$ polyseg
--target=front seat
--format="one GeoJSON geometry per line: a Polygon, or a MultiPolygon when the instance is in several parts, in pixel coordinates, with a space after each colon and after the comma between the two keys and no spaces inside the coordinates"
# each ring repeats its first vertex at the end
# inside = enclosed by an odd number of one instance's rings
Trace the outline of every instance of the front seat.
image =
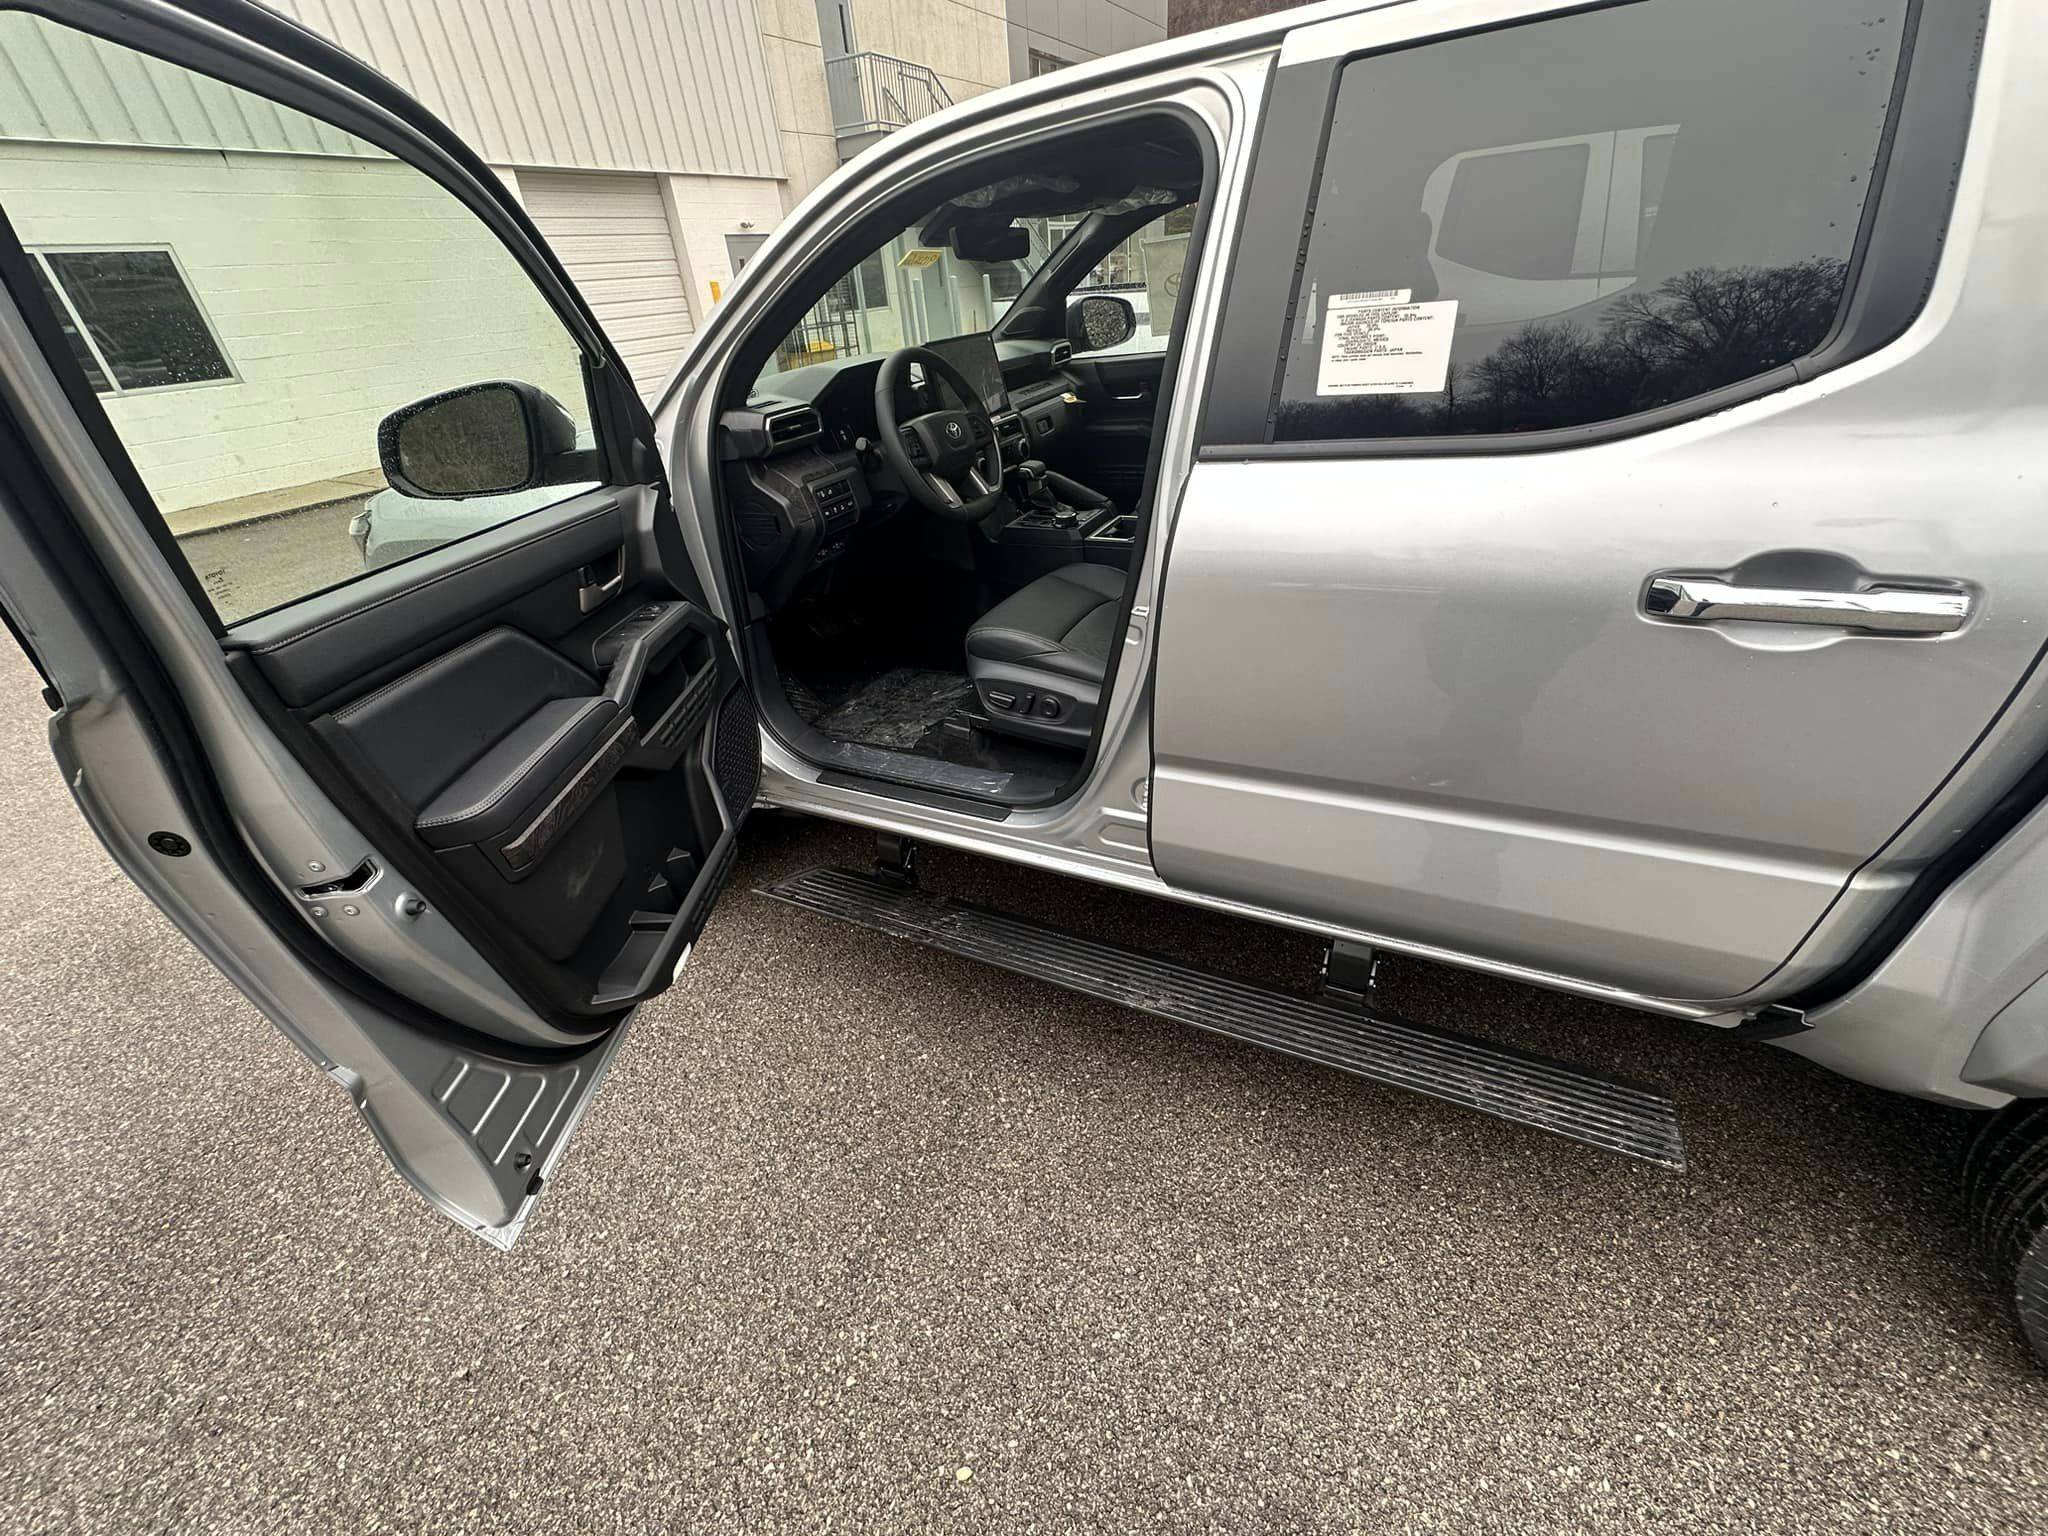
{"type": "Polygon", "coordinates": [[[978,620],[966,634],[967,669],[994,730],[1062,745],[1085,746],[1093,730],[1127,577],[1121,568],[1077,562],[1057,569],[1009,596],[978,620]]]}

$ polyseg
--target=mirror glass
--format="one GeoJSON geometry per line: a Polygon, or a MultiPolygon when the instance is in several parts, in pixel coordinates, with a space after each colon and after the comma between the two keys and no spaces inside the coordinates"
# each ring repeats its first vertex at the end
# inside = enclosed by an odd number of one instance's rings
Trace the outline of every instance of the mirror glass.
{"type": "Polygon", "coordinates": [[[1134,329],[1134,313],[1129,301],[1110,296],[1088,296],[1069,309],[1070,340],[1077,351],[1096,350],[1115,346],[1130,338],[1134,329]]]}
{"type": "Polygon", "coordinates": [[[456,497],[508,492],[525,488],[531,481],[534,456],[526,412],[518,392],[504,383],[490,383],[452,392],[423,403],[398,422],[394,436],[396,463],[390,466],[418,492],[431,496],[456,497]]]}

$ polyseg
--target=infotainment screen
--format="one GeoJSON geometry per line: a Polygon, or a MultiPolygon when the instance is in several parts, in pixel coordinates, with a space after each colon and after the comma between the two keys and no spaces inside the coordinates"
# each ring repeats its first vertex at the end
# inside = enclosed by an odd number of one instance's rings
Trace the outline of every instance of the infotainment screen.
{"type": "Polygon", "coordinates": [[[973,333],[927,343],[927,347],[952,365],[975,389],[983,406],[992,414],[1008,410],[1008,401],[998,358],[993,341],[988,333],[973,333]]]}

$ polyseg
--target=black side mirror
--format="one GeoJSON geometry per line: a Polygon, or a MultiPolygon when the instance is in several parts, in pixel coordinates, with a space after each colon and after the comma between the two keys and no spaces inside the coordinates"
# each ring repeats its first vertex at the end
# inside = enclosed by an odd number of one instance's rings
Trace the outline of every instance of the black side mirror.
{"type": "Polygon", "coordinates": [[[1116,346],[1136,334],[1135,310],[1129,300],[1113,295],[1089,295],[1070,305],[1067,311],[1067,337],[1075,352],[1098,350],[1116,346]]]}
{"type": "Polygon", "coordinates": [[[381,468],[392,487],[408,497],[448,499],[503,493],[588,477],[576,448],[576,423],[568,411],[552,394],[518,381],[487,381],[457,387],[405,405],[383,419],[376,434],[381,468]]]}

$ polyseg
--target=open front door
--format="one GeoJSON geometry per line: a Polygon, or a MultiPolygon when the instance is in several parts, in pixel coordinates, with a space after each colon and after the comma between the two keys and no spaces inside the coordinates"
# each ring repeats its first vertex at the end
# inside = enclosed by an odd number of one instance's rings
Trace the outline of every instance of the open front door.
{"type": "Polygon", "coordinates": [[[390,83],[296,27],[239,0],[137,3],[0,14],[0,46],[32,98],[0,136],[0,537],[0,602],[49,684],[53,748],[83,810],[114,857],[217,966],[351,1094],[398,1169],[446,1213],[501,1245],[513,1240],[618,1046],[631,1008],[678,976],[725,877],[759,771],[759,731],[731,646],[685,556],[649,417],[627,370],[497,177],[390,83]],[[108,86],[179,109],[153,128],[139,111],[101,138],[92,106],[108,86]]]}

